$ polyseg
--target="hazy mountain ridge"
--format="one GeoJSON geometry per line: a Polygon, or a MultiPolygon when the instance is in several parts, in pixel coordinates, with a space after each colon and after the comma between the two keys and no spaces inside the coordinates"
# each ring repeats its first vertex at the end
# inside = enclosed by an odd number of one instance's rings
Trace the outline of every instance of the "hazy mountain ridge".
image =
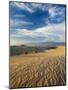
{"type": "Polygon", "coordinates": [[[26,45],[22,45],[14,46],[10,46],[10,54],[11,56],[23,54],[26,54],[36,52],[34,53],[40,52],[44,52],[46,50],[52,49],[56,49],[57,47],[57,46],[61,45],[65,45],[65,43],[61,42],[46,42],[48,43],[42,42],[44,43],[34,43],[33,45],[33,43],[26,45]]]}
{"type": "Polygon", "coordinates": [[[61,45],[65,45],[65,43],[63,42],[41,42],[37,43],[30,43],[26,46],[36,46],[43,47],[54,46],[61,45]]]}

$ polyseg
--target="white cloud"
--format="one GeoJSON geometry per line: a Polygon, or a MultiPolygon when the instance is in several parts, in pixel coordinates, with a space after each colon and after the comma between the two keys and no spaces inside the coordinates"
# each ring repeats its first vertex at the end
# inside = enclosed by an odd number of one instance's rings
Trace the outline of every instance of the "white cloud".
{"type": "Polygon", "coordinates": [[[16,45],[20,45],[24,43],[25,44],[26,43],[23,39],[23,41],[17,38],[13,37],[11,37],[10,40],[10,45],[12,46],[16,45]]]}
{"type": "Polygon", "coordinates": [[[61,18],[63,16],[64,18],[65,14],[65,8],[60,8],[62,7],[53,6],[55,7],[50,7],[48,11],[50,15],[51,19],[52,18],[58,15],[61,15],[61,18]]]}
{"type": "Polygon", "coordinates": [[[53,17],[58,13],[55,12],[56,8],[57,7],[52,7],[49,9],[49,13],[51,17],[53,17]]]}
{"type": "Polygon", "coordinates": [[[25,10],[31,13],[35,12],[30,8],[28,4],[15,2],[12,2],[11,5],[15,6],[23,10],[25,10]]]}
{"type": "Polygon", "coordinates": [[[22,15],[18,14],[20,15],[15,15],[15,18],[21,18],[26,16],[24,15],[22,15]]]}
{"type": "MultiPolygon", "coordinates": [[[[13,44],[19,44],[31,42],[38,41],[36,42],[41,41],[43,40],[44,42],[53,41],[64,41],[65,43],[65,22],[64,22],[60,24],[51,24],[49,20],[49,18],[54,19],[55,16],[60,15],[60,17],[64,17],[65,16],[64,11],[65,13],[65,8],[61,8],[59,7],[46,4],[47,5],[43,4],[31,3],[32,4],[26,3],[22,3],[12,2],[11,4],[12,6],[20,8],[22,10],[28,11],[29,13],[33,13],[37,10],[39,9],[43,11],[48,11],[49,13],[49,17],[44,19],[45,24],[46,24],[48,25],[42,28],[39,28],[34,30],[22,29],[16,29],[16,33],[12,34],[10,32],[10,43],[13,44]],[[28,37],[32,38],[33,39],[25,38],[28,37]]],[[[18,27],[24,25],[33,25],[32,22],[30,22],[14,19],[16,20],[10,19],[10,30],[15,29],[13,28],[17,26],[18,27]]],[[[20,17],[26,17],[23,15],[16,15],[14,16],[19,18],[20,17]]],[[[63,19],[61,18],[59,19],[57,19],[57,21],[61,19],[63,19]]]]}
{"type": "MultiPolygon", "coordinates": [[[[15,41],[17,41],[17,42],[21,44],[24,43],[32,42],[37,41],[35,42],[42,41],[46,42],[50,41],[63,42],[65,42],[65,22],[64,22],[60,24],[54,24],[46,26],[47,27],[40,28],[33,30],[21,29],[17,29],[17,32],[15,34],[11,34],[10,36],[10,40],[12,44],[12,40],[15,40],[14,38],[18,39],[15,41]],[[29,37],[33,39],[26,38],[24,37],[29,37]],[[18,40],[20,41],[18,42],[17,40],[18,40]],[[20,39],[21,38],[23,39],[20,39]],[[42,38],[43,38],[43,39],[42,40],[42,38]]],[[[14,43],[15,43],[15,42],[14,41],[14,43]]]]}
{"type": "Polygon", "coordinates": [[[32,23],[31,22],[21,21],[15,21],[14,25],[16,26],[21,25],[32,25],[32,23]]]}
{"type": "Polygon", "coordinates": [[[49,10],[49,8],[53,7],[52,6],[50,3],[50,5],[46,4],[47,5],[40,3],[27,3],[21,2],[23,3],[19,2],[21,3],[15,2],[11,2],[11,5],[19,8],[22,10],[27,11],[31,13],[33,13],[37,10],[41,10],[44,11],[49,10]]]}
{"type": "MultiPolygon", "coordinates": [[[[49,12],[49,16],[52,20],[55,16],[60,15],[62,17],[66,16],[65,15],[64,12],[65,14],[65,8],[63,7],[64,8],[60,7],[57,7],[57,5],[53,6],[52,4],[45,4],[47,5],[40,3],[27,3],[21,2],[23,3],[19,2],[21,3],[15,2],[11,2],[11,5],[19,8],[22,10],[27,11],[30,13],[33,13],[38,10],[47,11],[49,12]]],[[[23,17],[24,16],[19,16],[19,17],[23,17]]],[[[18,15],[16,16],[18,17],[18,15]]],[[[59,20],[59,19],[58,18],[58,20],[59,20]]]]}
{"type": "Polygon", "coordinates": [[[12,28],[13,27],[17,27],[15,26],[19,27],[17,26],[28,25],[34,25],[30,22],[24,21],[14,20],[10,19],[10,27],[12,28]]]}

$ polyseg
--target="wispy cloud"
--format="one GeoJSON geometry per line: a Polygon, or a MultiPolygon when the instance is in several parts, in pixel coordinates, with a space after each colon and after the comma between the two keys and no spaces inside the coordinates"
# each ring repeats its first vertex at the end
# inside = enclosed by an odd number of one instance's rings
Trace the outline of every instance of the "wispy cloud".
{"type": "Polygon", "coordinates": [[[11,2],[10,4],[12,5],[10,6],[17,7],[22,10],[27,11],[30,13],[34,13],[35,11],[40,10],[44,11],[48,10],[50,10],[48,9],[52,7],[51,3],[50,5],[46,4],[47,5],[40,3],[27,3],[21,2],[23,3],[19,2],[21,3],[15,2],[11,2]]]}
{"type": "Polygon", "coordinates": [[[59,41],[64,42],[65,42],[65,23],[62,23],[58,25],[55,24],[51,25],[46,26],[48,27],[39,28],[35,30],[31,31],[26,29],[17,29],[17,32],[15,34],[11,34],[10,37],[12,41],[12,38],[15,38],[21,41],[23,43],[21,43],[22,45],[25,41],[25,43],[30,42],[43,42],[41,41],[46,42],[51,42],[49,41],[57,42],[61,42],[59,41]],[[58,34],[58,32],[59,32],[59,33],[58,34]]]}
{"type": "Polygon", "coordinates": [[[25,17],[25,15],[21,15],[17,14],[19,15],[15,15],[15,18],[21,18],[25,17]]]}
{"type": "Polygon", "coordinates": [[[48,13],[49,11],[49,17],[51,21],[55,20],[55,21],[59,22],[63,20],[64,18],[65,20],[65,8],[63,7],[59,7],[55,6],[50,8],[49,7],[48,13]]]}
{"type": "Polygon", "coordinates": [[[11,2],[10,5],[10,31],[11,29],[10,34],[10,43],[15,45],[16,44],[20,44],[32,42],[50,42],[52,41],[65,42],[65,5],[60,5],[50,4],[34,3],[15,2],[11,2]]]}
{"type": "Polygon", "coordinates": [[[12,36],[10,40],[10,44],[11,46],[15,45],[19,45],[28,43],[28,40],[27,43],[24,39],[23,41],[18,38],[13,37],[12,36]]]}
{"type": "MultiPolygon", "coordinates": [[[[15,20],[17,19],[13,20],[11,18],[10,23],[10,27],[13,28],[22,26],[27,25],[33,25],[32,22],[23,21],[19,20],[15,20]]],[[[18,15],[18,17],[19,17],[19,16],[18,15]]]]}
{"type": "Polygon", "coordinates": [[[23,10],[25,10],[31,13],[34,12],[29,6],[27,3],[27,5],[23,3],[12,2],[11,5],[19,8],[23,10]]]}

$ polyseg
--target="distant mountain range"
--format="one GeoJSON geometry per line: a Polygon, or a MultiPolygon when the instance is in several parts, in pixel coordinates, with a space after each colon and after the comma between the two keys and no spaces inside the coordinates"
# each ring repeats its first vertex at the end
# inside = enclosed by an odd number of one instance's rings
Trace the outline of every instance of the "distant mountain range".
{"type": "Polygon", "coordinates": [[[19,45],[12,45],[14,46],[27,47],[48,47],[61,45],[65,45],[65,42],[37,42],[35,43],[31,43],[19,45]]]}
{"type": "Polygon", "coordinates": [[[30,43],[25,46],[29,46],[40,47],[48,47],[61,45],[65,45],[65,43],[63,42],[41,42],[37,43],[30,43]]]}
{"type": "Polygon", "coordinates": [[[65,45],[65,43],[61,42],[41,42],[43,43],[39,42],[41,43],[32,43],[25,45],[11,46],[10,47],[10,55],[12,56],[17,55],[30,53],[35,52],[35,53],[40,52],[44,52],[46,50],[52,49],[56,49],[57,47],[57,46],[61,45],[65,45]]]}

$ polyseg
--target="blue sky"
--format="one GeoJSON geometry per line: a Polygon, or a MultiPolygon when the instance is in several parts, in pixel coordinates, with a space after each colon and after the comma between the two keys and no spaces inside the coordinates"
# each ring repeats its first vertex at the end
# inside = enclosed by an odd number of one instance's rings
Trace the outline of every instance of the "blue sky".
{"type": "Polygon", "coordinates": [[[30,43],[45,42],[65,42],[65,5],[48,4],[36,3],[32,3],[16,2],[10,2],[10,11],[9,9],[10,15],[10,45],[15,45],[26,44],[30,43]]]}

